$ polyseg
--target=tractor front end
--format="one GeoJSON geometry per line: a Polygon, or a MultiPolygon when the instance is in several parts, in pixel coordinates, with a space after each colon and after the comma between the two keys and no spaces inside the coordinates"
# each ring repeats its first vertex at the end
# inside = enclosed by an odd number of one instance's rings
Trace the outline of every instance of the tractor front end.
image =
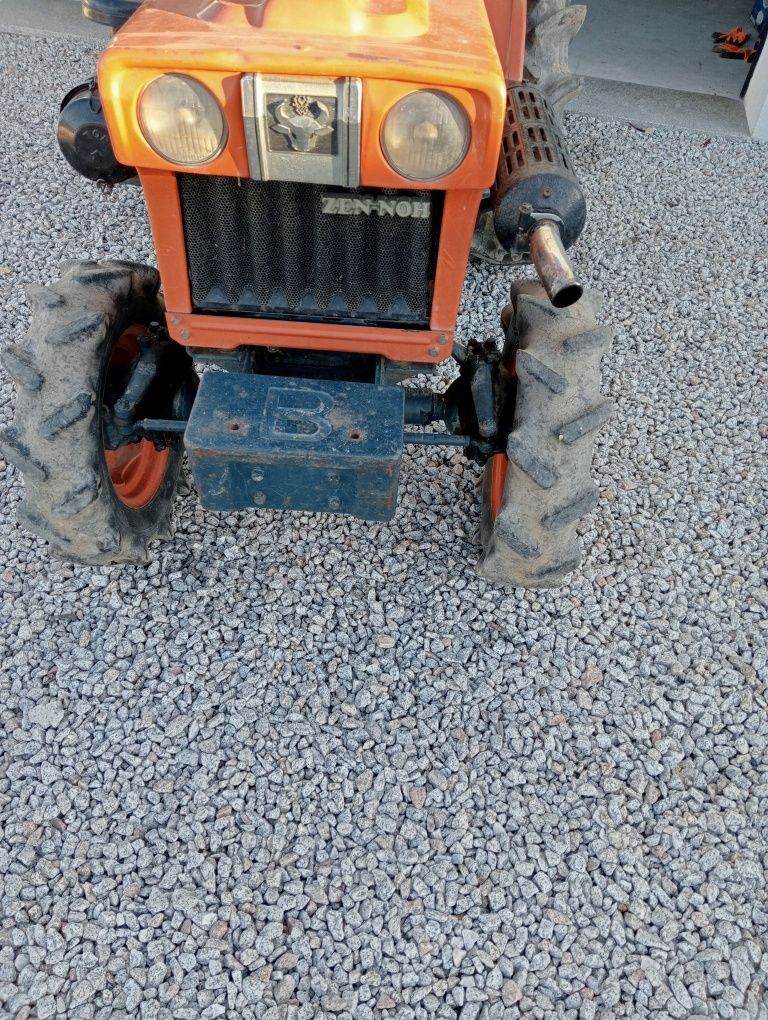
{"type": "Polygon", "coordinates": [[[462,23],[421,2],[371,5],[366,2],[164,3],[143,4],[100,58],[98,86],[116,162],[138,169],[155,241],[169,336],[198,360],[236,369],[226,376],[204,376],[185,431],[185,443],[202,504],[209,509],[267,508],[342,512],[369,519],[388,519],[395,510],[405,411],[404,392],[393,383],[417,364],[429,367],[451,356],[456,317],[477,209],[495,175],[506,92],[490,29],[477,33],[470,48],[461,45],[462,23]]]}
{"type": "MultiPolygon", "coordinates": [[[[583,227],[584,207],[557,124],[543,94],[522,80],[526,6],[520,1],[380,0],[148,0],[123,23],[100,58],[97,80],[73,90],[62,103],[58,135],[63,154],[81,174],[111,186],[136,177],[144,192],[159,270],[119,262],[70,265],[59,283],[31,295],[35,316],[27,345],[6,353],[5,362],[19,389],[17,421],[1,442],[26,475],[27,495],[21,517],[63,556],[92,563],[145,559],[149,540],[168,532],[171,502],[185,449],[202,503],[209,510],[261,508],[344,513],[370,520],[387,520],[395,513],[402,448],[407,442],[456,444],[485,467],[482,570],[491,580],[546,585],[573,567],[574,522],[589,500],[556,467],[535,435],[523,450],[514,415],[524,401],[526,373],[558,400],[568,390],[560,415],[577,410],[583,383],[518,352],[533,322],[568,306],[558,342],[595,331],[564,250],[583,227]],[[523,287],[505,313],[506,344],[456,345],[454,331],[470,247],[484,218],[493,217],[495,241],[513,261],[533,260],[549,295],[523,287]],[[516,472],[556,497],[542,528],[557,532],[556,542],[539,542],[510,496],[516,472]],[[443,394],[411,389],[401,383],[451,357],[460,363],[459,379],[443,394]],[[444,432],[408,430],[442,421],[444,432]],[[195,363],[225,369],[196,375],[195,363]]],[[[597,365],[606,342],[592,338],[573,363],[597,365]]]]}

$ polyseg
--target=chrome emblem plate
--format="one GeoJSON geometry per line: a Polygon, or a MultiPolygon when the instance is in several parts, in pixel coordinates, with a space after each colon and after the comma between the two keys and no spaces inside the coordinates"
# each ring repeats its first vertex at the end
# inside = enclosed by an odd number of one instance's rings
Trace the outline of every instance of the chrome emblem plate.
{"type": "Polygon", "coordinates": [[[292,78],[254,73],[242,77],[243,114],[250,174],[253,179],[287,181],[355,187],[359,186],[361,81],[355,78],[292,78]]]}

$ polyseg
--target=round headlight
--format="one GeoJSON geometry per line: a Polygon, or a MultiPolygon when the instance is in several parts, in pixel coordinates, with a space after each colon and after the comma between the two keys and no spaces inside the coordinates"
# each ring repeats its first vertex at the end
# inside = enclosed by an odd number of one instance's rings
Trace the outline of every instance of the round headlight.
{"type": "Polygon", "coordinates": [[[397,102],[388,112],[383,125],[381,139],[383,152],[390,166],[402,176],[419,181],[431,181],[446,176],[457,168],[465,157],[470,142],[470,128],[468,118],[463,108],[450,96],[438,91],[424,90],[409,94],[397,102]]]}
{"type": "Polygon", "coordinates": [[[155,152],[165,159],[178,164],[192,166],[207,163],[221,153],[226,141],[226,122],[218,102],[207,88],[195,79],[180,74],[166,74],[155,79],[146,86],[141,94],[138,106],[139,124],[146,140],[155,152]]]}

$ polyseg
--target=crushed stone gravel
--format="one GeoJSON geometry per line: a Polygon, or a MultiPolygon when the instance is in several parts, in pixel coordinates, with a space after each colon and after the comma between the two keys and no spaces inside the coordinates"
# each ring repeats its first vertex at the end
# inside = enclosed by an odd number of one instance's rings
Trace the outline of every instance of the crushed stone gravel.
{"type": "MultiPolygon", "coordinates": [[[[604,318],[617,326],[605,379],[619,412],[601,434],[596,466],[602,498],[584,533],[588,553],[584,569],[557,593],[498,592],[473,576],[477,470],[454,451],[407,450],[398,517],[383,525],[254,511],[215,517],[186,495],[179,503],[177,533],[148,568],[92,569],[51,562],[43,545],[16,527],[19,476],[0,460],[0,894],[0,1015],[23,1018],[341,1018],[724,1018],[768,1018],[768,705],[766,260],[768,147],[573,116],[567,121],[573,153],[588,192],[592,219],[573,257],[589,284],[605,295],[604,318]]],[[[68,169],[55,150],[51,127],[61,95],[93,73],[93,43],[0,36],[3,144],[0,148],[0,344],[16,340],[29,322],[23,284],[49,282],[64,258],[153,259],[139,190],[124,186],[105,199],[68,169]]],[[[495,335],[511,274],[471,268],[460,319],[461,335],[495,335]]],[[[0,423],[12,418],[12,386],[0,377],[0,423]]]]}

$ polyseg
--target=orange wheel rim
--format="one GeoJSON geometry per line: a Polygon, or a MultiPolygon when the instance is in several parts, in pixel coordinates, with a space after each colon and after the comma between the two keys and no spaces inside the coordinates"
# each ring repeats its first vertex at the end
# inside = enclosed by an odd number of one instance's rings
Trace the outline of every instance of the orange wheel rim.
{"type": "MultiPolygon", "coordinates": [[[[151,440],[144,438],[138,442],[126,445],[113,450],[104,449],[105,462],[116,495],[124,505],[132,509],[141,509],[151,502],[162,485],[171,451],[167,448],[158,452],[151,440]]],[[[146,332],[146,326],[134,325],[125,331],[115,345],[107,369],[124,368],[135,358],[139,351],[138,338],[146,332]]]]}
{"type": "Polygon", "coordinates": [[[105,459],[113,487],[119,499],[131,509],[140,509],[150,503],[162,484],[170,452],[169,448],[158,452],[150,440],[145,438],[136,443],[121,447],[115,450],[105,450],[105,459]]]}
{"type": "Polygon", "coordinates": [[[492,521],[495,521],[503,500],[505,484],[508,467],[508,457],[504,454],[494,454],[490,460],[490,508],[492,521]]]}

